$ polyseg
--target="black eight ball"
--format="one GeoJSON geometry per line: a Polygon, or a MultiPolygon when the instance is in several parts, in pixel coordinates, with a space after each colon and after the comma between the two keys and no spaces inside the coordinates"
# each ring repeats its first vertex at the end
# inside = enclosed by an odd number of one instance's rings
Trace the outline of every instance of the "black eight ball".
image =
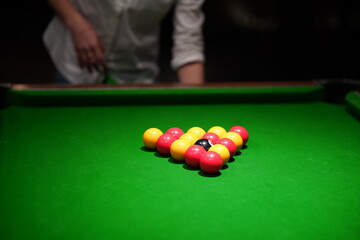
{"type": "Polygon", "coordinates": [[[203,147],[207,152],[208,150],[211,146],[213,146],[212,142],[210,140],[206,139],[200,139],[196,141],[195,144],[195,145],[199,145],[203,147]]]}

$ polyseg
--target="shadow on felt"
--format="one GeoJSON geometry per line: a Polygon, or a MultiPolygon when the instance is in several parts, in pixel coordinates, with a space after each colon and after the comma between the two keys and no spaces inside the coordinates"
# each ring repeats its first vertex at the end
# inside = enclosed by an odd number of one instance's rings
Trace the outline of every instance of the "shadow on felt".
{"type": "Polygon", "coordinates": [[[180,165],[180,164],[184,164],[184,162],[182,161],[178,161],[171,157],[168,159],[169,164],[170,163],[180,165]]]}
{"type": "Polygon", "coordinates": [[[142,146],[140,149],[145,152],[154,152],[157,150],[153,149],[155,150],[150,149],[145,146],[142,146]]]}
{"type": "Polygon", "coordinates": [[[194,171],[199,171],[200,167],[195,167],[189,166],[189,165],[185,163],[184,165],[183,163],[183,167],[185,170],[194,171]]]}
{"type": "Polygon", "coordinates": [[[198,170],[198,175],[203,176],[201,177],[213,178],[221,176],[221,172],[217,172],[216,174],[210,174],[204,173],[204,172],[200,170],[199,172],[198,170]]]}

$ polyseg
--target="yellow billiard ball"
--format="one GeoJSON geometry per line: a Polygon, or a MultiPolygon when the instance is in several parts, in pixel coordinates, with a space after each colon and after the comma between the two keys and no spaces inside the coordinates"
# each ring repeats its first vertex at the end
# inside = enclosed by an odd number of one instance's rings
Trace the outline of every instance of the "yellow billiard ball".
{"type": "Polygon", "coordinates": [[[199,139],[206,133],[205,130],[199,127],[194,127],[190,128],[187,132],[187,133],[191,133],[198,136],[199,139]]]}
{"type": "Polygon", "coordinates": [[[237,151],[238,151],[242,148],[243,144],[243,140],[239,134],[235,132],[229,132],[225,134],[223,138],[227,138],[231,140],[235,143],[237,151]]]}
{"type": "Polygon", "coordinates": [[[198,138],[201,138],[196,135],[192,133],[188,133],[188,132],[184,134],[180,137],[180,139],[190,141],[188,142],[192,145],[198,140],[200,139],[198,138]]]}
{"type": "Polygon", "coordinates": [[[230,157],[230,153],[229,151],[224,145],[220,144],[216,144],[211,147],[210,147],[208,151],[210,151],[217,152],[221,157],[223,161],[223,165],[226,165],[228,162],[230,157]]]}
{"type": "Polygon", "coordinates": [[[170,148],[170,153],[173,159],[177,160],[178,161],[184,161],[185,159],[185,154],[187,150],[192,144],[187,140],[181,139],[177,139],[177,140],[173,142],[170,148]]]}
{"type": "Polygon", "coordinates": [[[156,128],[148,128],[144,133],[142,138],[143,140],[144,145],[149,149],[153,149],[152,150],[156,149],[156,143],[158,139],[163,133],[160,129],[156,128]]]}
{"type": "Polygon", "coordinates": [[[208,133],[213,133],[217,135],[218,136],[220,137],[218,138],[223,138],[223,137],[227,132],[223,127],[219,126],[213,126],[215,127],[211,127],[208,131],[208,133]]]}

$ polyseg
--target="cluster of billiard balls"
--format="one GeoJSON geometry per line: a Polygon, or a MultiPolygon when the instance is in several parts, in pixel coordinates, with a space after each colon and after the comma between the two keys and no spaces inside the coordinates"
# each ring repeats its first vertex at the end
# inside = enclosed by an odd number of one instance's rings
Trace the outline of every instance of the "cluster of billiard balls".
{"type": "Polygon", "coordinates": [[[215,126],[210,128],[207,132],[200,127],[192,127],[186,132],[179,128],[175,127],[170,128],[164,134],[159,128],[150,128],[145,131],[143,135],[143,142],[146,147],[151,150],[156,150],[160,154],[164,156],[171,156],[174,160],[185,163],[192,168],[199,168],[206,174],[217,174],[222,167],[228,163],[229,159],[233,157],[246,143],[249,137],[248,131],[243,126],[235,126],[226,131],[223,127],[215,126]]]}

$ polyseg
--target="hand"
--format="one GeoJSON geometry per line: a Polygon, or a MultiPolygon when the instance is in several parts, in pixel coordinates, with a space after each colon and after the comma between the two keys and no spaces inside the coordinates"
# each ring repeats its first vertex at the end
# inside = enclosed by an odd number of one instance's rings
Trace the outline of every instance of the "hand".
{"type": "Polygon", "coordinates": [[[102,42],[93,28],[85,19],[80,18],[75,22],[73,22],[71,30],[72,36],[73,41],[77,57],[78,62],[81,68],[86,68],[90,73],[93,71],[102,71],[106,66],[104,56],[105,51],[102,42]]]}

